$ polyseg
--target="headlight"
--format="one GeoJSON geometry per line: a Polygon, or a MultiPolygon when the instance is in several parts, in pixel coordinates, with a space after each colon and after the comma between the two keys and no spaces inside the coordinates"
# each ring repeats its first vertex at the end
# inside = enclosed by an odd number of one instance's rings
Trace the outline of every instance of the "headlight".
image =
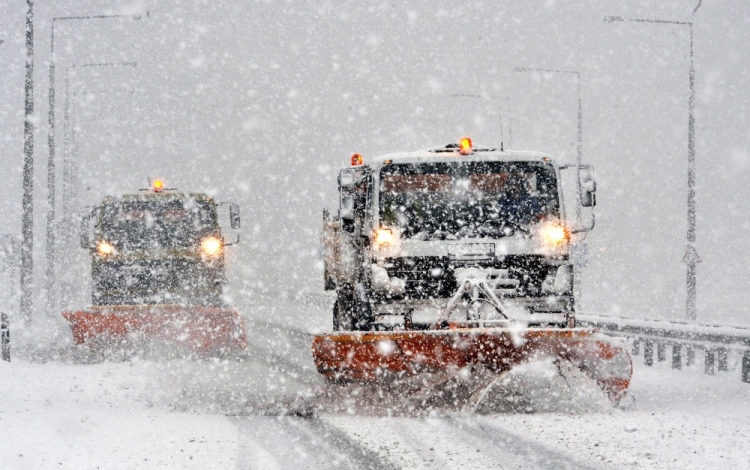
{"type": "Polygon", "coordinates": [[[551,248],[557,248],[562,246],[568,242],[570,237],[569,231],[566,226],[558,222],[549,222],[542,225],[539,230],[539,233],[545,245],[551,248]]]}
{"type": "Polygon", "coordinates": [[[97,246],[96,248],[97,252],[101,255],[109,255],[113,254],[115,250],[113,245],[105,241],[100,241],[97,246]]]}
{"type": "Polygon", "coordinates": [[[201,243],[201,249],[204,254],[211,256],[215,256],[220,254],[222,250],[222,241],[215,237],[209,237],[203,239],[201,243]]]}
{"type": "Polygon", "coordinates": [[[401,250],[401,242],[399,233],[396,229],[386,228],[379,228],[372,233],[372,247],[374,255],[379,258],[390,257],[394,257],[399,255],[401,250]]]}
{"type": "Polygon", "coordinates": [[[374,241],[378,248],[386,248],[394,245],[396,241],[396,237],[392,229],[384,228],[379,228],[374,233],[374,241]]]}

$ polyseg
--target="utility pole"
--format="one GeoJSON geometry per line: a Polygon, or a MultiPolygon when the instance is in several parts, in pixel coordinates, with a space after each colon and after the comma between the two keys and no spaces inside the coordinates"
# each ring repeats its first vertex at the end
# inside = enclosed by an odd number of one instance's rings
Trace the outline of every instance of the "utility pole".
{"type": "Polygon", "coordinates": [[[22,217],[21,276],[21,294],[20,305],[22,321],[27,324],[31,322],[33,303],[33,166],[34,126],[33,59],[33,0],[27,0],[26,27],[25,95],[24,146],[22,217]]]}
{"type": "MultiPolygon", "coordinates": [[[[693,46],[693,23],[667,20],[639,19],[624,18],[617,16],[607,16],[603,20],[608,23],[619,22],[630,22],[687,26],[689,30],[689,75],[688,122],[688,139],[687,218],[686,251],[682,261],[687,265],[686,286],[687,293],[686,306],[686,315],[688,319],[693,320],[697,319],[697,284],[696,265],[701,262],[696,247],[696,212],[695,189],[695,121],[694,117],[695,97],[695,76],[693,46]]],[[[694,12],[700,7],[699,3],[694,12]]]]}

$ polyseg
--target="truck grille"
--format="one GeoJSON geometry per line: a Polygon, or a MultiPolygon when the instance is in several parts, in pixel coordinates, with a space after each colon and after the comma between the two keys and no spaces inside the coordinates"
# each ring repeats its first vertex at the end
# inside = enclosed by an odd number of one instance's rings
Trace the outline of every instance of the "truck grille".
{"type": "Polygon", "coordinates": [[[122,261],[106,262],[94,267],[93,274],[95,288],[99,290],[137,290],[154,291],[177,288],[187,288],[207,282],[217,277],[217,269],[204,266],[199,260],[189,259],[166,259],[168,260],[130,261],[122,261]]]}
{"type": "Polygon", "coordinates": [[[455,273],[455,268],[470,267],[504,269],[508,271],[508,278],[518,281],[518,287],[504,292],[505,296],[531,296],[540,295],[541,284],[545,278],[555,267],[551,266],[544,262],[544,257],[540,255],[510,255],[502,259],[480,260],[457,260],[446,257],[404,257],[387,259],[383,265],[390,277],[398,277],[406,282],[405,297],[410,298],[443,298],[452,296],[457,288],[455,273]]]}

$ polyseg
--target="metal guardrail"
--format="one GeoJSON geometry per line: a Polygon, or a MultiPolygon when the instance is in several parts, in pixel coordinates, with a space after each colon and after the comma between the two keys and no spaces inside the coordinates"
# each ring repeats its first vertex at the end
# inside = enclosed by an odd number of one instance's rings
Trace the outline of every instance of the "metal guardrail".
{"type": "Polygon", "coordinates": [[[720,371],[727,371],[730,353],[741,354],[742,358],[741,377],[742,382],[750,383],[750,327],[721,325],[701,324],[693,322],[676,322],[636,319],[607,316],[580,314],[576,316],[578,325],[598,328],[608,334],[632,339],[632,355],[636,356],[640,354],[640,347],[643,342],[644,365],[653,366],[655,344],[657,361],[664,362],[667,358],[667,348],[671,346],[672,369],[682,369],[682,353],[684,348],[686,357],[685,366],[692,366],[695,362],[695,350],[701,350],[705,353],[704,372],[709,375],[714,375],[716,367],[720,371]]]}

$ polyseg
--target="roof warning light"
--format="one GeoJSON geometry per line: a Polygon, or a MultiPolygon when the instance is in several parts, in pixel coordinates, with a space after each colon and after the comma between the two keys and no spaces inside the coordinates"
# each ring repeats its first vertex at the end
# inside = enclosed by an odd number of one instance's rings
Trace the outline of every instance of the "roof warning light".
{"type": "Polygon", "coordinates": [[[465,137],[460,140],[459,149],[459,153],[462,155],[468,155],[472,153],[472,142],[470,138],[466,137],[465,137]]]}
{"type": "Polygon", "coordinates": [[[361,154],[353,154],[351,157],[351,166],[358,166],[363,165],[363,158],[361,154]]]}
{"type": "Polygon", "coordinates": [[[164,189],[163,185],[163,181],[160,179],[155,179],[152,184],[153,191],[156,192],[160,192],[164,189]]]}

